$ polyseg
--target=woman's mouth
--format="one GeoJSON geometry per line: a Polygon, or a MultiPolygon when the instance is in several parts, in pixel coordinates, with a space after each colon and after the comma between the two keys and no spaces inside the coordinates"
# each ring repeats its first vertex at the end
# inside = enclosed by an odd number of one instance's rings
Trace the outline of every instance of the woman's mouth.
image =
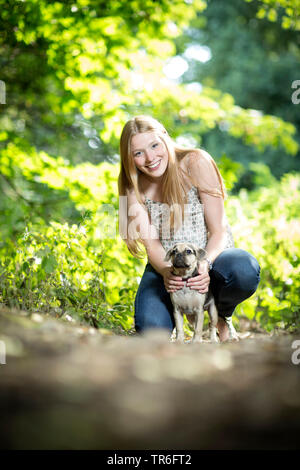
{"type": "Polygon", "coordinates": [[[159,167],[161,160],[158,161],[152,164],[147,166],[147,169],[151,171],[154,171],[159,167]]]}

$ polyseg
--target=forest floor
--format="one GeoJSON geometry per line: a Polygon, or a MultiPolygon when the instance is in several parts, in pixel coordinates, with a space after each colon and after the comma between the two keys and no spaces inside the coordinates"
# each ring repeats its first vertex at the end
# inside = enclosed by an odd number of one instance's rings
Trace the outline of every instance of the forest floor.
{"type": "Polygon", "coordinates": [[[300,421],[300,366],[296,346],[300,347],[300,334],[287,334],[280,331],[272,335],[257,331],[242,331],[239,342],[212,344],[207,340],[200,344],[186,343],[182,345],[169,341],[164,332],[150,332],[143,337],[134,335],[128,336],[116,335],[90,327],[71,323],[36,313],[30,314],[1,308],[0,313],[0,444],[3,449],[200,449],[299,449],[300,421]]]}

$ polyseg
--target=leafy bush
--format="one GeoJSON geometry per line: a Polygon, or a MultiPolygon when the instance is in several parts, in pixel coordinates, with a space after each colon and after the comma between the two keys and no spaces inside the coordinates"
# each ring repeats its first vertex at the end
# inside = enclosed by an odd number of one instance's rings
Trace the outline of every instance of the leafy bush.
{"type": "Polygon", "coordinates": [[[300,298],[300,268],[299,264],[300,254],[300,174],[285,174],[280,182],[272,180],[269,187],[262,187],[250,193],[243,189],[237,197],[231,197],[228,202],[227,213],[233,227],[236,245],[252,253],[259,261],[261,268],[261,281],[256,294],[239,306],[236,312],[251,319],[255,319],[268,330],[278,327],[290,329],[299,328],[300,298]]]}
{"type": "MultiPolygon", "coordinates": [[[[7,206],[0,216],[2,223],[2,242],[0,246],[0,300],[3,304],[31,311],[37,310],[50,313],[58,316],[69,315],[74,318],[85,320],[97,327],[110,327],[128,330],[132,325],[133,303],[134,295],[143,267],[143,263],[132,258],[118,234],[118,204],[116,180],[118,169],[115,165],[104,163],[98,165],[86,164],[71,167],[61,159],[51,158],[43,152],[37,153],[31,148],[26,152],[13,145],[8,147],[0,167],[3,174],[10,176],[10,171],[18,172],[21,183],[37,180],[56,193],[68,194],[69,204],[74,206],[80,220],[75,223],[63,223],[61,213],[52,205],[53,219],[46,223],[45,218],[33,210],[38,205],[34,200],[30,211],[24,206],[23,222],[19,224],[17,235],[13,232],[13,227],[8,228],[4,221],[17,211],[13,205],[7,206]]],[[[22,220],[22,208],[17,219],[22,220]]]]}
{"type": "MultiPolygon", "coordinates": [[[[7,243],[0,256],[0,302],[9,306],[29,311],[36,311],[48,313],[58,317],[72,318],[77,320],[86,321],[96,327],[120,329],[130,329],[132,320],[132,305],[133,287],[120,289],[118,301],[110,303],[110,299],[114,297],[108,282],[108,261],[105,257],[105,250],[100,246],[93,245],[84,225],[78,226],[63,225],[53,222],[49,226],[41,225],[34,227],[29,225],[15,244],[7,243]]],[[[115,268],[112,263],[110,269],[115,268]]]]}
{"type": "MultiPolygon", "coordinates": [[[[72,167],[63,160],[52,158],[43,152],[28,149],[26,153],[12,145],[7,150],[0,166],[3,175],[10,176],[10,171],[15,171],[27,181],[37,180],[58,195],[62,192],[79,216],[73,223],[65,223],[63,213],[53,208],[53,217],[44,217],[44,213],[34,213],[35,202],[31,204],[30,210],[24,213],[25,228],[18,227],[19,236],[10,237],[4,220],[11,220],[9,206],[0,216],[2,223],[2,242],[0,246],[0,303],[32,311],[38,310],[60,316],[66,315],[86,321],[95,326],[130,330],[133,322],[133,307],[134,297],[145,262],[132,257],[118,234],[117,166],[109,163],[94,165],[87,163],[72,167]]],[[[300,174],[286,174],[279,183],[259,164],[252,167],[257,176],[257,189],[250,192],[243,190],[236,196],[231,196],[227,201],[227,215],[232,226],[237,246],[250,252],[257,258],[262,268],[260,285],[255,295],[237,307],[237,313],[255,320],[269,331],[275,327],[296,328],[299,324],[299,303],[300,281],[299,272],[300,242],[300,174]],[[259,175],[264,175],[264,180],[259,179],[259,175]]],[[[233,188],[240,170],[240,165],[230,161],[224,154],[219,163],[227,188],[233,188]]],[[[18,215],[18,220],[22,220],[22,210],[18,215]]]]}

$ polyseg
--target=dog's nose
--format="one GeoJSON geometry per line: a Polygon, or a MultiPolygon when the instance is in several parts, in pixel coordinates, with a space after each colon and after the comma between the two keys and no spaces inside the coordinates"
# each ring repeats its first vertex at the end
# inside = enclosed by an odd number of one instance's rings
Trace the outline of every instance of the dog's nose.
{"type": "Polygon", "coordinates": [[[174,263],[173,263],[175,267],[186,267],[186,263],[185,263],[183,254],[179,253],[180,254],[177,254],[174,260],[174,263]]]}

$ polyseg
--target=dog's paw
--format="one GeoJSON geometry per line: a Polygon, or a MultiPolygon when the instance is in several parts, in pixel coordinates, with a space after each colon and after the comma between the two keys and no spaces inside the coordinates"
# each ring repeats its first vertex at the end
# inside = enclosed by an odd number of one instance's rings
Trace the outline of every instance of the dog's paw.
{"type": "Polygon", "coordinates": [[[181,344],[185,343],[184,342],[184,336],[178,336],[177,338],[176,336],[175,342],[181,344]]]}
{"type": "Polygon", "coordinates": [[[202,337],[196,336],[194,336],[192,342],[195,343],[202,343],[203,341],[202,337]]]}
{"type": "Polygon", "coordinates": [[[219,343],[218,337],[216,336],[214,336],[210,338],[211,343],[219,343]]]}
{"type": "Polygon", "coordinates": [[[229,328],[229,336],[228,341],[232,342],[236,342],[239,341],[239,338],[237,333],[235,329],[232,324],[231,324],[229,328]]]}
{"type": "Polygon", "coordinates": [[[211,343],[217,343],[219,342],[217,334],[217,328],[213,326],[210,326],[210,339],[211,343]]]}
{"type": "Polygon", "coordinates": [[[235,335],[230,335],[228,341],[231,342],[238,342],[240,340],[237,334],[233,334],[235,335]]]}

